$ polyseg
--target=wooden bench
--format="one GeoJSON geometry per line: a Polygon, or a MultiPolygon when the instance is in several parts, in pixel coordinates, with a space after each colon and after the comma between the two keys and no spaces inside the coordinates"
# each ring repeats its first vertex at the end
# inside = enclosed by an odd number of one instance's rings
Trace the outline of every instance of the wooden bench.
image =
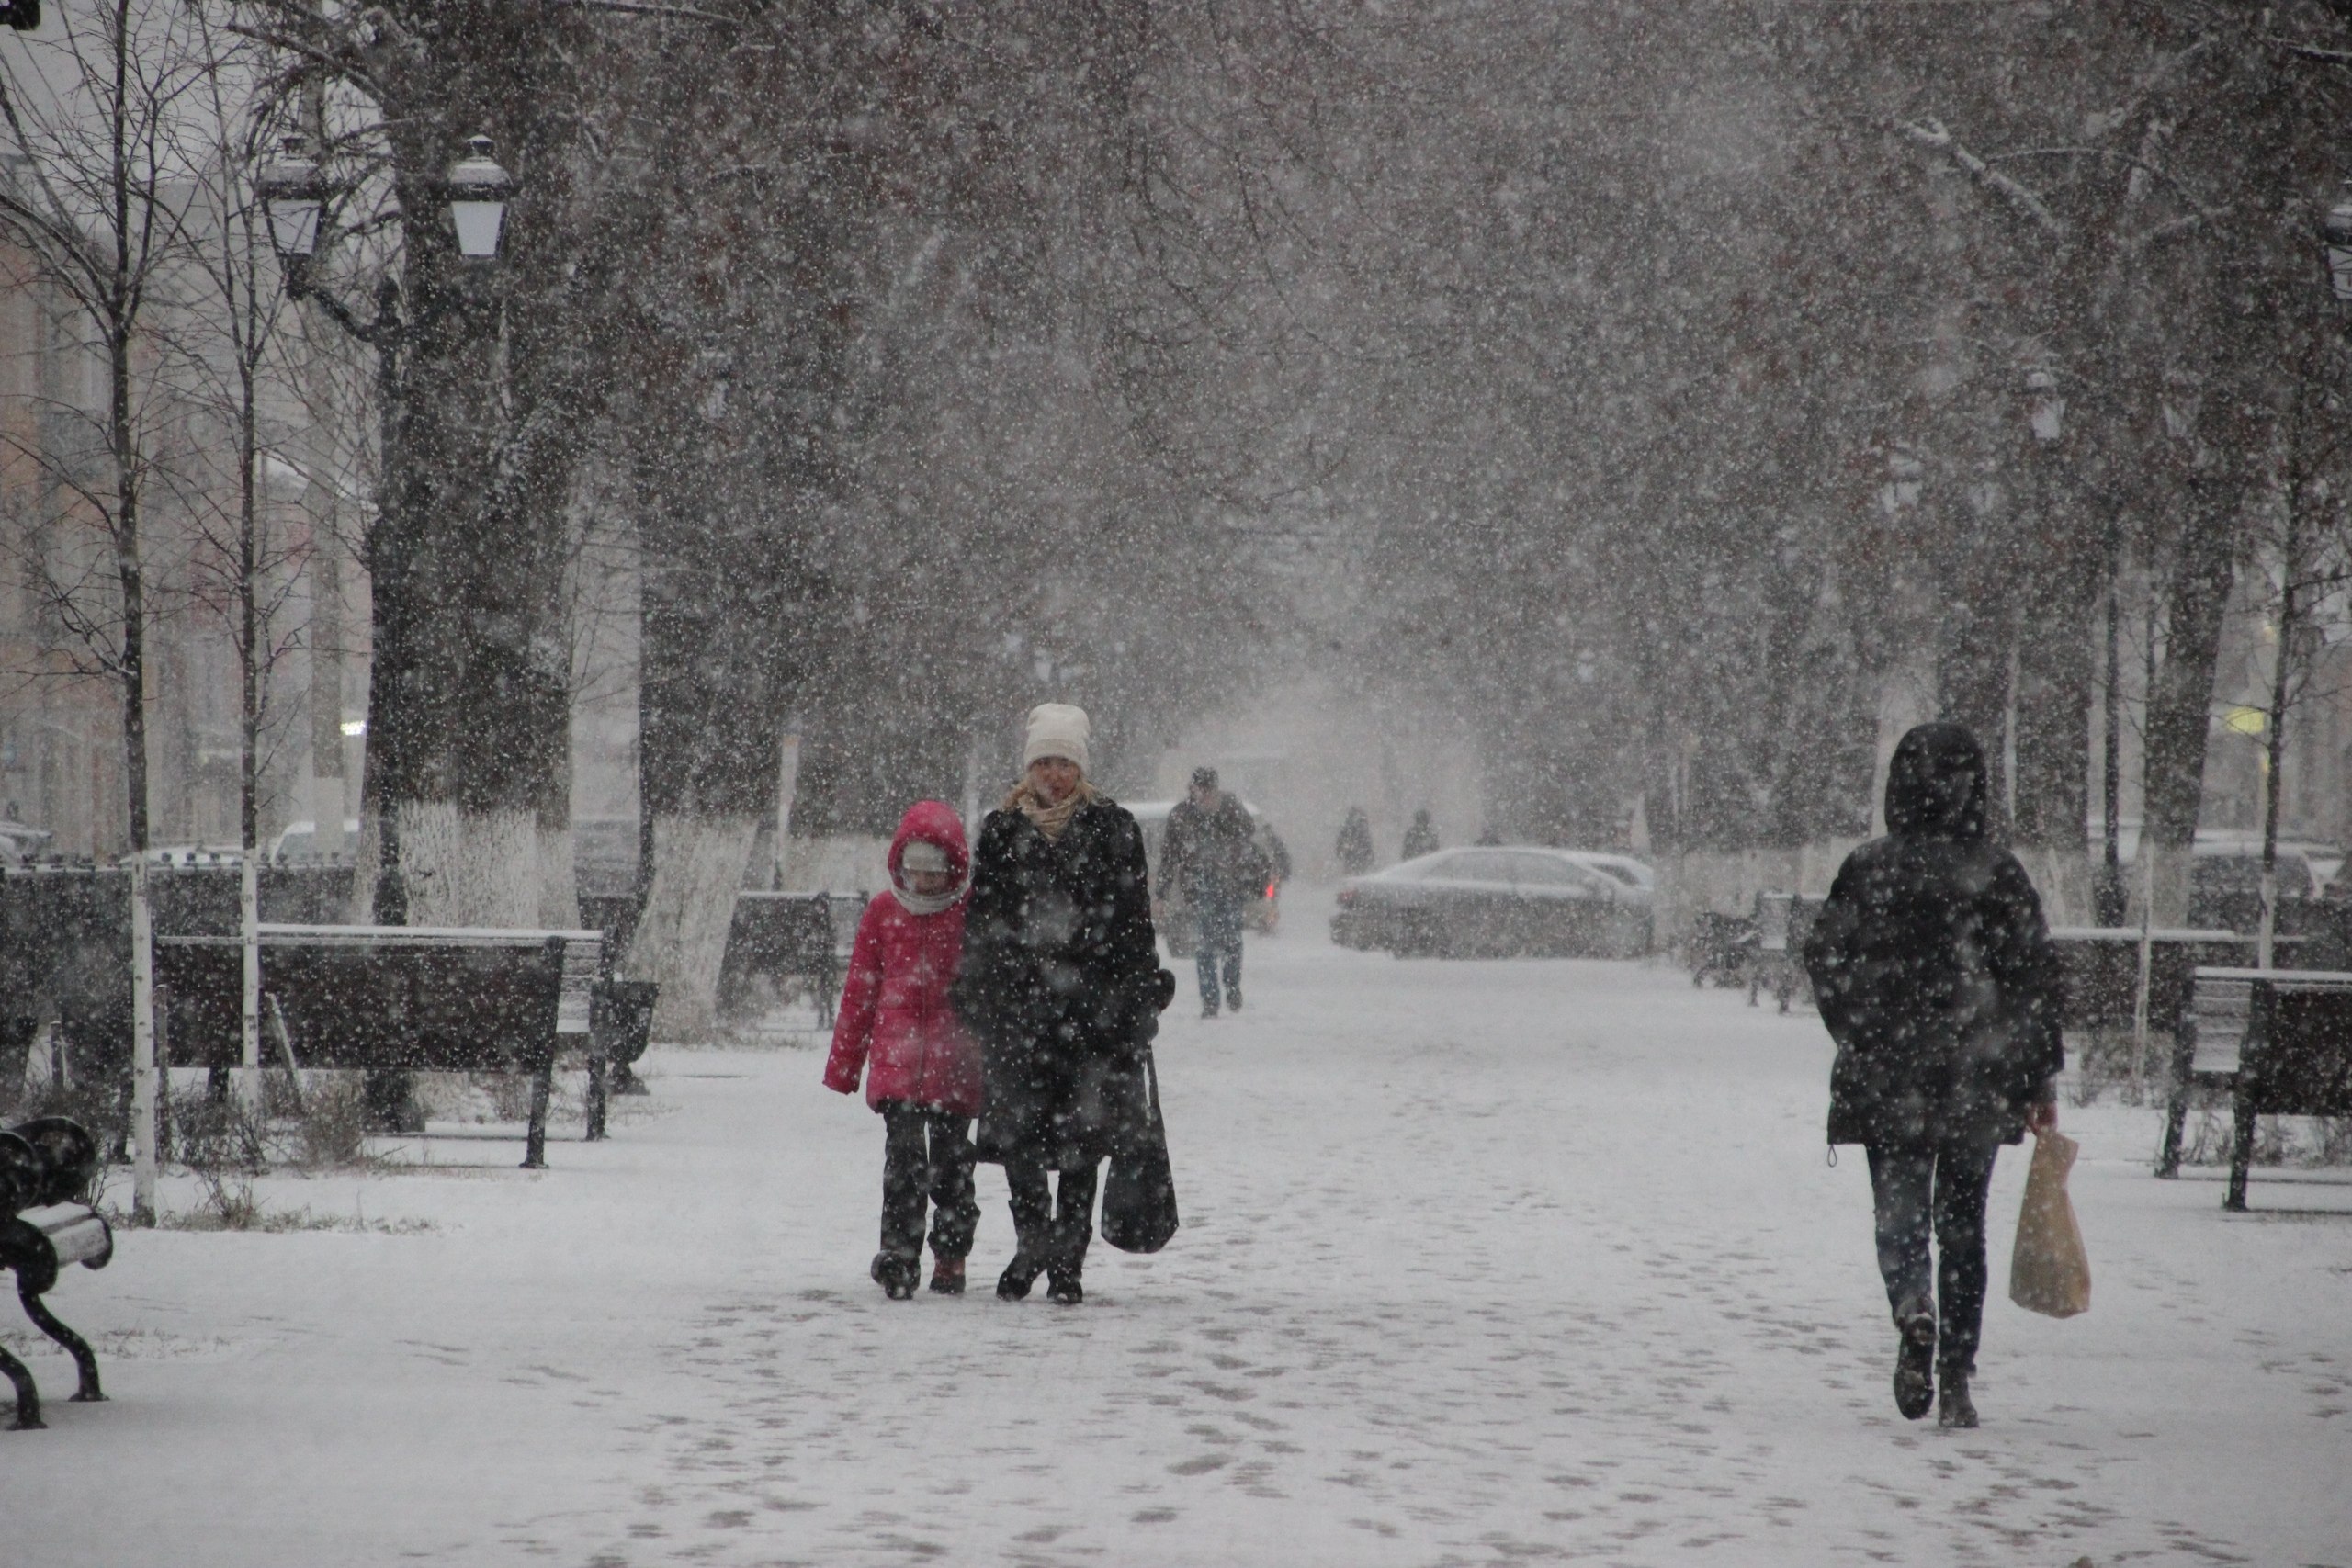
{"type": "Polygon", "coordinates": [[[741,1019],[756,1009],[763,983],[780,987],[797,979],[806,985],[814,1001],[820,1027],[831,1028],[851,941],[867,901],[865,897],[800,892],[744,891],[737,895],[718,989],[718,1009],[721,1017],[741,1019]]]}
{"type": "MultiPolygon", "coordinates": [[[[422,1071],[504,1072],[526,1074],[532,1083],[525,1168],[543,1168],[547,1114],[556,1056],[569,1045],[586,1049],[590,1066],[590,1122],[601,1122],[603,1058],[592,1046],[592,1008],[603,940],[600,931],[266,924],[260,928],[261,987],[272,1014],[282,1021],[290,1066],[361,1070],[377,1078],[422,1071]]],[[[162,937],[156,943],[156,983],[168,990],[158,1057],[171,1065],[216,1066],[240,1060],[241,946],[232,936],[162,937]]]]}
{"type": "Polygon", "coordinates": [[[2174,1077],[2161,1173],[2177,1171],[2188,1094],[2196,1087],[2223,1089],[2231,1094],[2233,1120],[2229,1182],[2223,1207],[2244,1212],[2256,1116],[2267,1114],[2352,1116],[2352,972],[2268,970],[2208,966],[2196,969],[2188,1023],[2176,1054],[2174,1077]]]}

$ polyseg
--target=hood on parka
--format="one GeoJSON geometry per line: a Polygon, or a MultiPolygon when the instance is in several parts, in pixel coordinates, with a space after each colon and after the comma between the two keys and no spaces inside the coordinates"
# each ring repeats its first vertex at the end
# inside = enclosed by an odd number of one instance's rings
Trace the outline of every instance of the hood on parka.
{"type": "Polygon", "coordinates": [[[903,853],[910,843],[919,840],[933,844],[945,852],[956,888],[964,887],[969,876],[969,853],[961,818],[951,806],[938,800],[922,800],[907,808],[889,845],[886,864],[893,886],[903,891],[906,886],[902,867],[903,853]]]}
{"type": "Polygon", "coordinates": [[[1986,832],[1987,768],[1981,747],[1967,728],[1946,720],[1918,725],[1903,736],[1893,755],[1885,788],[1884,815],[1890,833],[1900,836],[1967,840],[1983,840],[1986,832]]]}

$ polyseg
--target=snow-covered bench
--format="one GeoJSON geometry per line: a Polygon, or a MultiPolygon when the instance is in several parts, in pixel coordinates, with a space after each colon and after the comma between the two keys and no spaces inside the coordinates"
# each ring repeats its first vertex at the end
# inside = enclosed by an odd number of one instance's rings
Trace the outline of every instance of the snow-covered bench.
{"type": "MultiPolygon", "coordinates": [[[[259,928],[261,987],[289,1066],[355,1069],[370,1074],[381,1103],[384,1087],[416,1070],[524,1073],[532,1079],[525,1168],[543,1168],[546,1122],[555,1059],[568,1046],[586,1051],[591,1071],[589,1122],[601,1132],[604,1062],[592,1042],[592,1001],[604,942],[600,931],[266,924],[259,928]]],[[[243,988],[241,944],[234,937],[190,936],[157,940],[157,984],[169,989],[164,1056],[177,1066],[212,1066],[238,1061],[243,988]]]]}
{"type": "Polygon", "coordinates": [[[2266,1114],[2352,1116],[2352,973],[2201,967],[2195,972],[2193,998],[2168,1109],[2165,1148],[2177,1158],[2188,1095],[2193,1087],[2225,1089],[2231,1094],[2233,1120],[2230,1173],[2224,1209],[2245,1211],[2256,1117],[2266,1114]]]}
{"type": "MultiPolygon", "coordinates": [[[[14,1273],[22,1309],[40,1330],[72,1354],[79,1375],[74,1403],[104,1400],[96,1358],[88,1345],[49,1310],[42,1298],[56,1285],[62,1269],[77,1262],[92,1269],[103,1268],[113,1255],[112,1236],[106,1221],[82,1201],[99,1160],[96,1144],[81,1125],[63,1118],[47,1116],[0,1133],[0,1273],[14,1273]]],[[[0,1371],[15,1388],[15,1429],[42,1428],[38,1387],[25,1364],[0,1347],[0,1371]]]]}

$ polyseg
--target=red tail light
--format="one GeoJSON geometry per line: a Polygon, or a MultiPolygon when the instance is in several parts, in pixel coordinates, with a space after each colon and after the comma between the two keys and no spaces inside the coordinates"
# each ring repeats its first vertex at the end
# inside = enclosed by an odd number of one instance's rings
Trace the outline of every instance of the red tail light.
{"type": "Polygon", "coordinates": [[[1269,900],[1276,899],[1279,886],[1278,882],[1270,882],[1265,888],[1264,897],[1269,900]]]}

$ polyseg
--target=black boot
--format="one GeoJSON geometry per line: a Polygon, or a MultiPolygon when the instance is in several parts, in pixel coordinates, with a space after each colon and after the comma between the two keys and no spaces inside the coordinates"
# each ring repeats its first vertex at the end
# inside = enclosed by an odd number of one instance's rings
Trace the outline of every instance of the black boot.
{"type": "Polygon", "coordinates": [[[910,1300],[920,1277],[920,1259],[902,1258],[889,1253],[876,1253],[870,1267],[870,1276],[883,1288],[888,1298],[896,1301],[910,1300]]]}
{"type": "Polygon", "coordinates": [[[1001,1275],[997,1286],[997,1295],[1001,1301],[1020,1301],[1027,1297],[1040,1269],[1038,1264],[1026,1251],[1016,1251],[1015,1256],[1001,1275]]]}
{"type": "Polygon", "coordinates": [[[1056,1267],[1049,1270],[1049,1299],[1060,1304],[1071,1305],[1080,1304],[1084,1299],[1080,1271],[1076,1268],[1056,1267]]]}
{"type": "Polygon", "coordinates": [[[1897,1313],[1897,1326],[1901,1338],[1894,1381],[1896,1407],[1906,1419],[1917,1420],[1926,1416],[1935,1402],[1933,1361],[1937,1339],[1937,1322],[1932,1305],[1921,1298],[1906,1302],[1897,1313]]]}
{"type": "Polygon", "coordinates": [[[949,1295],[962,1295],[966,1288],[966,1263],[964,1258],[939,1258],[934,1260],[933,1269],[929,1288],[933,1292],[949,1295]]]}
{"type": "Polygon", "coordinates": [[[1940,1390],[1938,1415],[1939,1426],[1945,1428],[1973,1429],[1979,1426],[1978,1416],[1970,1396],[1968,1370],[1960,1368],[1944,1368],[1939,1374],[1940,1390]]]}

